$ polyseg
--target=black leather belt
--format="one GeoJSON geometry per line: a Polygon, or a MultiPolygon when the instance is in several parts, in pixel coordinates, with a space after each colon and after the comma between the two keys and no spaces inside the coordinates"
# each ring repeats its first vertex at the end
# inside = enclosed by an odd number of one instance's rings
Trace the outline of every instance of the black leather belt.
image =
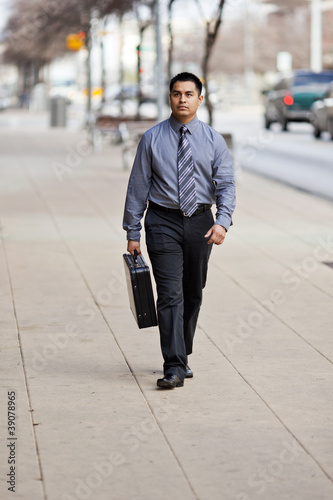
{"type": "MultiPolygon", "coordinates": [[[[150,208],[168,213],[173,213],[181,215],[187,217],[187,216],[184,212],[179,209],[170,208],[159,205],[149,200],[149,208],[150,208]]],[[[193,215],[199,214],[209,210],[212,206],[209,204],[199,204],[197,209],[194,213],[193,215]]]]}

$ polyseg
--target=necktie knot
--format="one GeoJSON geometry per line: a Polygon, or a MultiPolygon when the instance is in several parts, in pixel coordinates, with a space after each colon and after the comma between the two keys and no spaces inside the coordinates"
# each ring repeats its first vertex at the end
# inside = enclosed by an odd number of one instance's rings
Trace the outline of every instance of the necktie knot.
{"type": "Polygon", "coordinates": [[[184,124],[180,129],[181,136],[185,135],[188,130],[186,126],[184,124]]]}

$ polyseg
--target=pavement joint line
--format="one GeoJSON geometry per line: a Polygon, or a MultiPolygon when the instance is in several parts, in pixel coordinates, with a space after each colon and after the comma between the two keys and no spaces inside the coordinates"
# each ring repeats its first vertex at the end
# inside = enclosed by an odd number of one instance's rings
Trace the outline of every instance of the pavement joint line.
{"type": "Polygon", "coordinates": [[[298,444],[320,469],[329,481],[333,483],[333,478],[323,467],[319,462],[303,444],[276,413],[274,410],[265,400],[258,392],[250,382],[242,374],[237,368],[236,366],[200,325],[197,326],[207,338],[214,346],[238,374],[263,403],[274,416],[276,419],[295,440],[298,444]]]}
{"type": "MultiPolygon", "coordinates": [[[[282,231],[283,230],[295,239],[312,248],[312,246],[309,242],[309,241],[296,234],[284,226],[281,229],[281,226],[277,223],[272,222],[274,221],[269,221],[270,225],[282,231]]],[[[265,223],[268,223],[267,219],[266,219],[259,213],[253,211],[247,206],[242,206],[242,210],[243,210],[256,219],[258,219],[265,223]]],[[[266,201],[270,200],[264,197],[263,197],[266,201]]],[[[285,206],[286,208],[290,208],[291,207],[285,206]]],[[[333,205],[332,203],[332,207],[333,209],[333,205]]],[[[293,211],[295,211],[294,208],[293,211]]],[[[299,212],[298,213],[301,215],[299,212]]]]}
{"type": "MultiPolygon", "coordinates": [[[[101,316],[114,339],[117,346],[122,355],[124,360],[140,391],[144,400],[152,415],[163,437],[186,481],[196,500],[200,500],[193,487],[184,469],[174,451],[155,415],[144,393],[137,377],[132,369],[130,364],[115,335],[105,316],[103,311],[88,283],[85,276],[78,263],[67,241],[63,235],[58,225],[52,210],[39,187],[35,182],[29,171],[28,173],[28,177],[36,193],[40,198],[56,229],[60,237],[67,249],[76,267],[99,311],[101,316]]],[[[46,493],[44,500],[47,500],[46,493]]],[[[37,442],[36,440],[36,445],[38,450],[37,442]]]]}
{"type": "Polygon", "coordinates": [[[110,220],[107,215],[104,211],[92,197],[89,192],[86,191],[81,185],[76,182],[75,183],[73,178],[71,180],[75,188],[80,194],[84,194],[84,196],[88,198],[91,203],[91,204],[98,214],[100,214],[110,227],[117,233],[119,232],[119,236],[120,234],[120,230],[114,226],[112,222],[110,220]]]}
{"type": "MultiPolygon", "coordinates": [[[[309,241],[301,237],[300,235],[296,234],[283,225],[282,227],[277,223],[272,222],[274,221],[269,221],[269,224],[274,227],[280,230],[281,232],[282,230],[287,233],[297,241],[299,241],[308,246],[312,248],[311,242],[310,244],[309,241]]],[[[242,206],[242,210],[243,210],[256,219],[258,219],[267,224],[268,222],[266,218],[262,216],[262,213],[258,213],[253,211],[247,206],[245,206],[246,205],[242,206]]],[[[300,215],[305,215],[293,208],[292,210],[300,215]]],[[[262,198],[266,201],[271,201],[270,199],[263,195],[262,198]]],[[[291,208],[287,205],[285,205],[285,208],[291,208]]],[[[333,203],[332,205],[331,203],[332,207],[333,209],[333,203]]],[[[250,188],[247,189],[250,191],[250,188]]],[[[253,194],[253,189],[252,192],[253,194]]]]}
{"type": "Polygon", "coordinates": [[[274,312],[269,309],[259,301],[257,297],[256,297],[247,289],[235,278],[223,269],[215,262],[210,265],[215,266],[219,272],[226,274],[230,280],[234,283],[241,289],[249,296],[258,304],[265,309],[280,322],[284,325],[301,339],[312,348],[321,356],[325,359],[331,364],[333,364],[333,360],[329,358],[317,348],[313,345],[299,333],[291,326],[287,323],[274,312]]]}
{"type": "MultiPolygon", "coordinates": [[[[287,270],[293,269],[292,268],[292,267],[288,265],[283,261],[281,259],[277,258],[261,248],[261,247],[256,245],[253,241],[249,242],[245,239],[241,238],[237,233],[235,236],[239,241],[247,243],[274,262],[280,265],[286,269],[287,270]]],[[[320,288],[317,284],[306,278],[306,282],[311,286],[329,297],[333,297],[333,292],[331,293],[330,293],[325,289],[320,288]]],[[[318,265],[320,264],[324,265],[326,263],[323,261],[319,261],[318,259],[318,265]]],[[[304,245],[305,241],[304,240],[300,240],[296,237],[296,241],[301,241],[304,245]]],[[[308,246],[312,248],[312,247],[307,241],[308,245],[308,246]]],[[[250,214],[253,215],[254,217],[254,214],[250,214]]]]}
{"type": "Polygon", "coordinates": [[[246,171],[259,176],[260,177],[276,182],[282,185],[293,189],[299,192],[307,194],[325,201],[332,202],[333,198],[328,196],[321,193],[313,192],[303,187],[297,186],[290,181],[280,179],[272,174],[266,172],[266,173],[259,171],[252,167],[244,164],[240,167],[246,171]]]}
{"type": "MultiPolygon", "coordinates": [[[[171,453],[179,467],[187,483],[195,498],[195,500],[200,500],[200,499],[195,491],[187,474],[182,465],[175,452],[164,431],[162,427],[156,417],[154,412],[147,399],[145,398],[148,406],[161,433],[167,445],[171,452],[171,453]]],[[[139,382],[137,382],[143,395],[144,395],[144,393],[140,386],[139,382]]],[[[137,377],[134,374],[135,378],[137,377]]]]}
{"type": "Polygon", "coordinates": [[[26,370],[25,365],[24,356],[22,347],[20,331],[19,324],[16,307],[12,280],[11,277],[9,264],[5,241],[1,237],[2,243],[2,250],[6,264],[6,268],[10,290],[13,313],[15,320],[19,351],[21,360],[21,364],[23,376],[23,381],[27,396],[30,416],[31,428],[36,455],[39,472],[40,477],[35,479],[40,480],[41,483],[44,500],[47,500],[47,497],[44,479],[43,471],[40,454],[37,438],[36,431],[36,426],[34,420],[31,398],[26,370]]]}
{"type": "MultiPolygon", "coordinates": [[[[317,201],[323,202],[330,207],[333,207],[333,199],[331,200],[323,199],[318,197],[312,193],[305,192],[301,192],[302,195],[310,196],[317,201]]],[[[247,175],[255,177],[260,177],[266,181],[272,182],[272,179],[267,179],[263,177],[258,172],[246,171],[247,175]]],[[[272,200],[264,193],[266,192],[261,190],[259,196],[266,201],[271,202],[272,200]]],[[[304,216],[304,212],[300,211],[297,207],[292,207],[293,211],[302,216],[304,216]]],[[[284,202],[284,198],[280,198],[280,203],[286,208],[290,208],[290,206],[284,202]]],[[[251,186],[247,186],[247,190],[252,193],[258,196],[258,192],[255,192],[251,186]]],[[[300,191],[293,186],[286,186],[292,191],[300,191]]],[[[317,222],[317,219],[313,218],[313,222],[317,222]]],[[[311,218],[311,212],[307,217],[311,218]]],[[[277,182],[278,186],[282,183],[277,182]]],[[[283,185],[282,187],[287,187],[283,185]]]]}
{"type": "MultiPolygon", "coordinates": [[[[239,201],[239,206],[241,206],[244,211],[256,218],[266,223],[270,222],[269,223],[273,226],[279,229],[284,231],[293,237],[297,240],[311,247],[312,246],[309,241],[296,234],[287,227],[278,225],[280,223],[275,223],[269,220],[269,221],[264,217],[262,212],[255,212],[250,209],[247,204],[246,206],[239,201]]],[[[311,193],[304,193],[303,191],[302,195],[310,196],[317,201],[324,201],[329,208],[333,208],[333,202],[325,200],[317,199],[316,196],[311,193]]],[[[269,203],[273,201],[261,192],[260,193],[261,199],[269,203]]],[[[304,216],[304,212],[299,211],[296,207],[292,207],[292,211],[296,213],[300,216],[304,216]]],[[[258,197],[258,193],[254,191],[251,187],[247,186],[247,190],[258,197]]],[[[283,199],[280,204],[283,204],[284,208],[290,210],[290,205],[283,203],[283,199]]],[[[260,174],[254,173],[251,172],[251,175],[260,177],[260,174]]],[[[318,223],[316,218],[311,219],[314,223],[318,223]]],[[[268,182],[274,182],[270,178],[268,182]]],[[[291,187],[292,190],[298,190],[295,188],[291,187]]],[[[309,218],[311,218],[311,214],[310,212],[309,218]]]]}

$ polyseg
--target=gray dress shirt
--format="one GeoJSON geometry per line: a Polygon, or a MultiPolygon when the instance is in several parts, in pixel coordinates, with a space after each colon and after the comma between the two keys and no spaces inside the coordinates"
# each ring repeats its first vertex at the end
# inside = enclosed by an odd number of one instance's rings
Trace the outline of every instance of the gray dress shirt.
{"type": "MultiPolygon", "coordinates": [[[[179,131],[182,125],[172,114],[170,118],[149,129],[143,136],[139,144],[129,181],[124,212],[123,227],[127,232],[127,240],[140,241],[141,220],[147,205],[147,200],[169,208],[179,208],[177,154],[180,135],[179,131]]],[[[235,187],[233,167],[231,158],[225,142],[221,135],[205,123],[200,121],[197,117],[185,125],[188,129],[187,136],[191,147],[194,166],[194,173],[197,197],[197,203],[202,204],[216,204],[216,223],[228,229],[232,222],[232,216],[235,206],[235,187]]]]}

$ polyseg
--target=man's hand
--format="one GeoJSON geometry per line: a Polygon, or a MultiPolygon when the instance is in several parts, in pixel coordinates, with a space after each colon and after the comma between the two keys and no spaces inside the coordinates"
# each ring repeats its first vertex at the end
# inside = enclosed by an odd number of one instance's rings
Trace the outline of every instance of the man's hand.
{"type": "Polygon", "coordinates": [[[132,240],[128,240],[127,251],[133,255],[134,257],[134,251],[136,248],[138,255],[141,255],[140,244],[140,242],[132,240]]]}
{"type": "Polygon", "coordinates": [[[216,224],[214,224],[207,233],[206,232],[205,238],[210,238],[207,243],[212,244],[213,243],[217,245],[221,245],[223,242],[225,238],[226,234],[226,230],[223,226],[216,224]]]}

